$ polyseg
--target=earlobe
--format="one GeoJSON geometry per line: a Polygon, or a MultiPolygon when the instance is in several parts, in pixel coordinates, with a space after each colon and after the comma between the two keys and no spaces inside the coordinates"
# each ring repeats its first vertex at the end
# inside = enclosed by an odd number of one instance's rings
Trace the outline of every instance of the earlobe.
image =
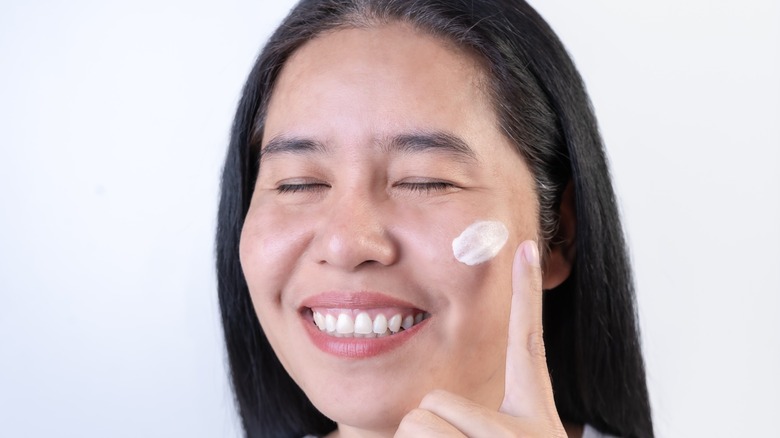
{"type": "Polygon", "coordinates": [[[553,289],[565,281],[570,275],[576,255],[576,210],[573,185],[570,179],[563,193],[559,209],[559,220],[558,229],[551,243],[549,251],[543,262],[543,282],[542,286],[544,290],[553,289]]]}

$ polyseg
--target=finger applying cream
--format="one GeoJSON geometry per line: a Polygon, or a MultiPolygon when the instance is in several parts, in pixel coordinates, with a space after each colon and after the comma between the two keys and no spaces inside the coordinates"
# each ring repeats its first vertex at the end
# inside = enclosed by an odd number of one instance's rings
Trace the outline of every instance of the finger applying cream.
{"type": "Polygon", "coordinates": [[[477,221],[470,225],[457,237],[453,240],[452,244],[453,254],[458,261],[470,266],[476,265],[487,261],[495,257],[508,240],[509,233],[507,228],[501,221],[477,221]]]}

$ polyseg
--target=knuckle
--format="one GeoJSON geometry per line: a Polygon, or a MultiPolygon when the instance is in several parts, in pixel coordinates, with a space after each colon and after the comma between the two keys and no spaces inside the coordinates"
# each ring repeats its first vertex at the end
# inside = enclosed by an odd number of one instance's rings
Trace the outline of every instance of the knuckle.
{"type": "Polygon", "coordinates": [[[447,397],[447,393],[441,390],[432,390],[425,395],[420,402],[418,406],[419,409],[427,410],[431,410],[435,411],[436,407],[439,406],[446,401],[447,397]]]}
{"type": "Polygon", "coordinates": [[[436,412],[438,407],[445,405],[449,405],[455,407],[466,416],[470,418],[474,418],[486,420],[491,418],[490,411],[486,409],[482,406],[464,398],[460,397],[441,389],[437,389],[431,391],[425,396],[420,404],[421,408],[430,410],[436,412]]]}
{"type": "Polygon", "coordinates": [[[434,389],[427,393],[423,398],[420,405],[434,405],[440,402],[440,401],[448,396],[448,394],[446,391],[439,389],[434,389]]]}
{"type": "Polygon", "coordinates": [[[419,408],[415,408],[407,413],[401,421],[401,425],[412,426],[414,425],[419,426],[430,424],[433,419],[433,415],[430,411],[423,409],[419,408]]]}

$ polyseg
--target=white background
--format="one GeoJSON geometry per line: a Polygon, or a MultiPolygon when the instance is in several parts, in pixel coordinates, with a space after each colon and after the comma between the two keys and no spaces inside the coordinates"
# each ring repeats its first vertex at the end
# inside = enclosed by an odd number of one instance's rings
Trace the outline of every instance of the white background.
{"type": "MultiPolygon", "coordinates": [[[[3,1],[0,5],[0,437],[215,437],[240,435],[227,382],[219,325],[212,254],[219,172],[238,95],[256,53],[292,2],[224,1],[3,1]]],[[[663,0],[650,2],[537,0],[532,3],[547,18],[571,52],[588,85],[608,148],[636,270],[639,306],[657,435],[661,437],[773,435],[780,406],[780,121],[780,5],[777,1],[663,0]]]]}

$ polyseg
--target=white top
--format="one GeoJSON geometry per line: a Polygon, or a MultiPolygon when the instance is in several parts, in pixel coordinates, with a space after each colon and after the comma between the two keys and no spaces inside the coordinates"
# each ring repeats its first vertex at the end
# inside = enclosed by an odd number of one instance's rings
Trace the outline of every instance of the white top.
{"type": "Polygon", "coordinates": [[[618,438],[612,435],[602,433],[588,424],[585,424],[583,430],[582,438],[618,438]]]}

